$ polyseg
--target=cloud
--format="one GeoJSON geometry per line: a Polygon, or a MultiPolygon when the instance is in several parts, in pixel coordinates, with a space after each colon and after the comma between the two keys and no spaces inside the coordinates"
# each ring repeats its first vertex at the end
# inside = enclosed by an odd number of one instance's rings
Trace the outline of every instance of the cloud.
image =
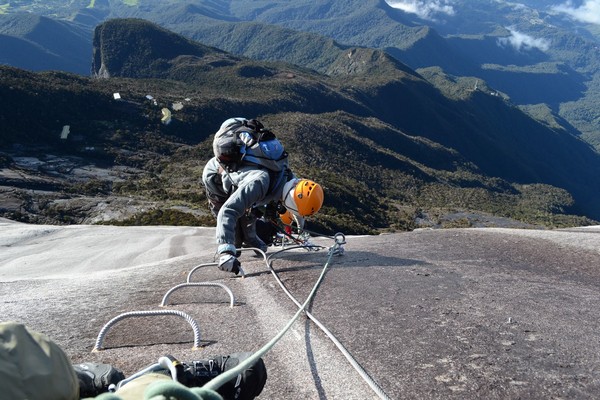
{"type": "Polygon", "coordinates": [[[418,15],[421,19],[434,20],[437,14],[455,15],[455,11],[453,6],[454,0],[436,0],[432,1],[416,0],[386,0],[391,7],[399,9],[405,12],[418,15]]]}
{"type": "Polygon", "coordinates": [[[600,24],[600,0],[585,0],[579,7],[575,7],[572,1],[568,1],[564,4],[553,7],[553,10],[558,12],[567,14],[577,20],[588,23],[600,24]]]}
{"type": "Polygon", "coordinates": [[[514,47],[518,51],[525,50],[538,49],[545,52],[549,49],[551,44],[550,40],[545,39],[541,38],[535,38],[529,35],[517,31],[511,27],[506,28],[510,31],[511,35],[503,38],[499,38],[497,42],[501,46],[506,46],[508,45],[514,47]]]}

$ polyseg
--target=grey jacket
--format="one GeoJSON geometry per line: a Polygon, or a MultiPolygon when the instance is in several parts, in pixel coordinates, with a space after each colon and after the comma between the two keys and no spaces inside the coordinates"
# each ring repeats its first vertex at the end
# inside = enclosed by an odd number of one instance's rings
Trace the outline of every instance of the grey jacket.
{"type": "MultiPolygon", "coordinates": [[[[203,171],[202,179],[210,199],[219,201],[220,208],[216,214],[217,221],[216,240],[218,245],[234,245],[236,224],[239,218],[243,216],[248,209],[268,204],[272,201],[279,201],[282,197],[284,185],[280,184],[269,194],[271,179],[268,171],[253,165],[245,165],[235,172],[227,172],[222,169],[214,156],[206,165],[203,171]]],[[[284,181],[295,178],[290,172],[284,181]]]]}

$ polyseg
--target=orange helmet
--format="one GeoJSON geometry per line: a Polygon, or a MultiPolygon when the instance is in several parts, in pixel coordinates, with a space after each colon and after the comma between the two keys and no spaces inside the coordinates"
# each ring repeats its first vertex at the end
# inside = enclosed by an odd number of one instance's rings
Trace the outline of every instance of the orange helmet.
{"type": "Polygon", "coordinates": [[[324,201],[324,193],[322,187],[318,184],[311,180],[305,179],[301,179],[296,185],[293,191],[293,199],[299,214],[304,217],[312,215],[319,211],[324,201]]]}

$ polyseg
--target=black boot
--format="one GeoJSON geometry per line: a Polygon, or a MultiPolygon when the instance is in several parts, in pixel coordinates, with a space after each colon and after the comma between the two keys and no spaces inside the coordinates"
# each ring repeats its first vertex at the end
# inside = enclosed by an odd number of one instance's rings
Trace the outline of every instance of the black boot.
{"type": "MultiPolygon", "coordinates": [[[[186,386],[191,387],[201,387],[219,374],[235,367],[253,354],[251,353],[236,353],[226,356],[218,356],[211,359],[187,362],[182,362],[183,369],[183,373],[179,374],[179,381],[186,386]]],[[[261,358],[250,367],[246,369],[239,375],[224,384],[216,390],[225,400],[233,399],[240,400],[249,400],[253,399],[259,395],[264,387],[267,377],[266,366],[261,358]]]]}
{"type": "Polygon", "coordinates": [[[102,393],[108,392],[110,384],[116,384],[125,378],[124,374],[120,371],[108,364],[82,363],[73,366],[79,381],[80,389],[80,398],[90,397],[94,397],[102,393]]]}

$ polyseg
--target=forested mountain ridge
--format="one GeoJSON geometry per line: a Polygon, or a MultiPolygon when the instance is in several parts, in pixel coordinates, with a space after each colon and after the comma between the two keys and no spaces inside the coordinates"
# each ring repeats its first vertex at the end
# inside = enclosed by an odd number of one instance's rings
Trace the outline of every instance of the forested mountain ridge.
{"type": "Polygon", "coordinates": [[[58,20],[47,17],[26,13],[13,15],[0,15],[0,64],[14,65],[31,70],[62,70],[89,75],[90,66],[91,32],[89,28],[80,27],[70,22],[58,20]]]}
{"type": "MultiPolygon", "coordinates": [[[[536,112],[548,107],[557,119],[562,119],[574,132],[593,145],[600,148],[600,115],[597,108],[600,90],[600,30],[592,15],[586,16],[591,23],[581,19],[583,14],[590,13],[588,6],[554,1],[524,0],[520,2],[481,0],[448,0],[442,3],[436,2],[386,0],[294,0],[262,1],[240,0],[221,2],[209,0],[166,0],[151,4],[141,1],[80,0],[68,2],[29,0],[0,6],[0,30],[3,17],[24,11],[53,18],[91,32],[98,23],[109,18],[133,17],[146,19],[187,37],[232,53],[256,59],[289,62],[325,73],[336,47],[367,47],[381,49],[414,69],[440,67],[447,73],[456,76],[472,77],[472,87],[478,79],[509,96],[514,104],[521,106],[536,118],[545,118],[536,112]]],[[[23,57],[4,61],[8,64],[35,70],[56,68],[57,64],[49,53],[41,54],[38,48],[26,43],[21,45],[23,57]],[[29,61],[36,58],[37,67],[29,61]]],[[[88,75],[89,66],[71,66],[65,70],[88,75]]],[[[8,34],[5,47],[13,50],[15,37],[8,34]]],[[[87,58],[92,51],[88,43],[87,58]]]]}
{"type": "MultiPolygon", "coordinates": [[[[338,73],[330,76],[289,64],[258,61],[232,55],[191,41],[140,19],[112,20],[95,28],[95,52],[109,79],[92,79],[61,73],[34,74],[2,67],[0,88],[3,124],[7,127],[1,146],[14,149],[4,155],[4,167],[19,167],[25,150],[95,160],[109,169],[126,167],[139,170],[134,176],[123,175],[116,181],[100,179],[83,194],[116,198],[131,197],[153,202],[160,210],[186,209],[186,222],[206,223],[206,205],[198,180],[202,164],[211,156],[210,137],[223,120],[234,115],[259,117],[281,137],[291,153],[291,162],[297,173],[323,182],[328,197],[322,213],[312,222],[324,229],[361,233],[382,229],[411,229],[423,222],[441,224],[446,215],[476,215],[459,219],[464,225],[491,215],[544,224],[582,224],[587,220],[568,216],[573,213],[595,218],[599,212],[591,194],[600,184],[593,172],[600,164],[597,153],[559,126],[552,129],[532,119],[483,86],[480,90],[461,89],[452,94],[441,92],[421,76],[379,50],[347,47],[331,65],[338,73]],[[171,108],[174,120],[168,126],[160,123],[161,108],[171,108]],[[60,139],[60,129],[68,124],[72,132],[68,139],[60,139]],[[137,51],[122,51],[122,42],[137,51]],[[112,98],[119,91],[122,100],[112,98]]],[[[45,199],[45,208],[6,210],[4,215],[46,219],[84,220],[99,210],[89,210],[74,216],[70,204],[81,197],[81,183],[65,174],[53,189],[70,199],[45,199]]],[[[131,218],[140,223],[167,217],[140,211],[131,218]]],[[[25,181],[20,196],[33,203],[25,181]]],[[[429,77],[439,81],[454,79],[440,72],[429,77]]]]}

